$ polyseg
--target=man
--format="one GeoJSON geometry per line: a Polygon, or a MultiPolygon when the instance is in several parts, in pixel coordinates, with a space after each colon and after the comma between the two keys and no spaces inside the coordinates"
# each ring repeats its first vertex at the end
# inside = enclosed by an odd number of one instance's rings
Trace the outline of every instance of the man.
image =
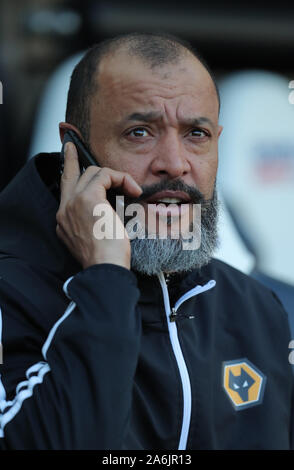
{"type": "Polygon", "coordinates": [[[217,164],[217,141],[222,129],[218,123],[219,99],[215,83],[205,64],[181,41],[166,36],[133,34],[116,38],[90,50],[73,73],[68,98],[66,122],[60,124],[61,140],[68,129],[75,130],[101,167],[93,165],[81,173],[76,147],[70,143],[66,145],[60,195],[56,190],[60,156],[41,154],[31,161],[1,195],[1,327],[3,350],[0,396],[0,447],[7,449],[290,449],[292,440],[291,425],[292,374],[288,359],[289,329],[285,312],[269,290],[225,264],[211,259],[216,242],[217,201],[215,187],[217,164]],[[153,218],[159,222],[152,227],[152,237],[131,240],[108,200],[109,190],[125,195],[126,206],[134,201],[142,205],[148,230],[153,218]],[[192,226],[184,220],[184,213],[193,214],[193,205],[202,205],[201,247],[196,250],[183,250],[183,239],[192,226]],[[114,218],[124,236],[100,238],[94,236],[95,212],[101,205],[108,208],[105,226],[114,218]],[[181,206],[177,214],[170,211],[166,239],[160,239],[161,224],[170,202],[181,206]],[[176,219],[183,223],[183,232],[178,239],[171,237],[176,219]]]}

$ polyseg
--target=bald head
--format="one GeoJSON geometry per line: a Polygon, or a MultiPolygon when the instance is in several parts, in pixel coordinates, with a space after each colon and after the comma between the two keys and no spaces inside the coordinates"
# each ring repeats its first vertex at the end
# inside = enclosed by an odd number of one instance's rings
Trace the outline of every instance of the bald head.
{"type": "Polygon", "coordinates": [[[146,65],[152,69],[163,65],[177,63],[182,56],[188,53],[195,55],[190,45],[183,41],[168,35],[161,35],[133,33],[115,38],[110,41],[106,47],[104,54],[109,56],[121,52],[126,53],[128,56],[135,57],[142,60],[146,65]]]}
{"type": "Polygon", "coordinates": [[[152,34],[130,33],[132,34],[123,35],[104,41],[92,47],[84,56],[75,68],[72,74],[68,97],[66,113],[66,121],[79,129],[85,142],[89,145],[90,137],[90,127],[91,103],[99,90],[99,80],[101,69],[105,63],[110,62],[114,63],[116,59],[121,62],[121,56],[125,57],[125,64],[133,59],[139,60],[147,67],[154,70],[159,69],[168,64],[178,64],[181,60],[190,56],[201,63],[207,73],[207,79],[211,81],[219,103],[219,94],[217,85],[213,76],[208,66],[202,58],[195,51],[188,42],[182,40],[170,35],[152,34]]]}

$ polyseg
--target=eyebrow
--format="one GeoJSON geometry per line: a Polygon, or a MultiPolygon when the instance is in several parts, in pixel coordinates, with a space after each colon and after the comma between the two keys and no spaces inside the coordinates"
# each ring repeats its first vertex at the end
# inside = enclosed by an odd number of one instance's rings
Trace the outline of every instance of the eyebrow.
{"type": "Polygon", "coordinates": [[[211,126],[214,130],[215,127],[215,124],[209,118],[205,117],[198,117],[189,119],[191,118],[186,119],[183,121],[185,124],[189,124],[190,126],[195,127],[207,124],[211,126]]]}
{"type": "Polygon", "coordinates": [[[143,113],[139,112],[136,112],[129,115],[123,120],[125,121],[135,121],[152,122],[160,119],[161,117],[160,113],[154,111],[150,111],[150,112],[143,113]]]}
{"type": "MultiPolygon", "coordinates": [[[[162,118],[162,115],[158,112],[152,111],[144,113],[138,112],[136,112],[131,114],[127,116],[124,120],[124,122],[135,121],[139,121],[148,123],[163,119],[162,118]]],[[[215,126],[214,124],[209,118],[205,117],[201,116],[203,117],[192,118],[188,118],[181,120],[182,124],[187,125],[194,127],[197,127],[206,124],[210,125],[214,130],[215,126]]]]}

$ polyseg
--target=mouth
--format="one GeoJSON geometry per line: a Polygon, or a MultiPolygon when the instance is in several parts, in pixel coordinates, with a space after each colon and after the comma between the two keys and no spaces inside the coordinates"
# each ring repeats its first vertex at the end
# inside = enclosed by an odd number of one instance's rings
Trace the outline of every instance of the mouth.
{"type": "Polygon", "coordinates": [[[166,216],[177,217],[182,216],[189,211],[192,201],[190,197],[187,193],[179,191],[164,191],[160,192],[157,192],[152,195],[144,200],[145,208],[147,205],[148,212],[154,213],[160,216],[168,217],[166,216]]]}
{"type": "Polygon", "coordinates": [[[179,206],[183,204],[189,204],[192,202],[190,196],[186,193],[179,191],[161,191],[163,192],[158,192],[147,198],[144,202],[147,204],[154,204],[158,205],[159,204],[167,206],[171,204],[175,204],[179,206]]]}

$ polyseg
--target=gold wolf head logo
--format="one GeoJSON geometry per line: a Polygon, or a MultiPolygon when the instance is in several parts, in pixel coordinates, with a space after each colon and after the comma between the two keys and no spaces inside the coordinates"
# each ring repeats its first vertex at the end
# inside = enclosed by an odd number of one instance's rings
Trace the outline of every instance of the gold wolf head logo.
{"type": "Polygon", "coordinates": [[[262,403],[266,380],[265,375],[254,366],[248,359],[244,358],[244,359],[229,361],[223,363],[223,387],[231,402],[235,409],[239,410],[258,405],[262,403]]]}

